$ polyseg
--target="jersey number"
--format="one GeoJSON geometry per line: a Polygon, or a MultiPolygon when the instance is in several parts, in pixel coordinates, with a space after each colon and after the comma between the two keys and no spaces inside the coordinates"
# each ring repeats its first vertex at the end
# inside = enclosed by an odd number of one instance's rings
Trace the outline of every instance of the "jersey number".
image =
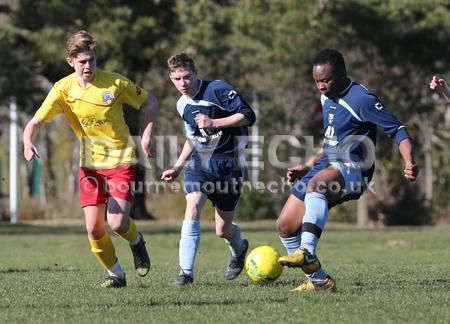
{"type": "Polygon", "coordinates": [[[334,136],[334,127],[330,125],[329,125],[326,130],[325,135],[326,138],[333,138],[334,136]]]}

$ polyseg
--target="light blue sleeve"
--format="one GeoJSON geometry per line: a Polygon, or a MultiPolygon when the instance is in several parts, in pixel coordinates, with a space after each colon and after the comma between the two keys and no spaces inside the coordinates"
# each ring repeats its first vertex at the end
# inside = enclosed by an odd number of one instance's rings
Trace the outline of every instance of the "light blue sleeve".
{"type": "Polygon", "coordinates": [[[194,139],[194,133],[195,131],[193,127],[191,126],[186,122],[184,123],[185,125],[185,131],[186,137],[190,139],[194,139]]]}
{"type": "Polygon", "coordinates": [[[195,129],[186,122],[183,117],[187,99],[183,96],[179,98],[179,99],[177,102],[177,110],[180,116],[184,121],[185,133],[187,138],[192,139],[194,139],[194,135],[195,129]]]}

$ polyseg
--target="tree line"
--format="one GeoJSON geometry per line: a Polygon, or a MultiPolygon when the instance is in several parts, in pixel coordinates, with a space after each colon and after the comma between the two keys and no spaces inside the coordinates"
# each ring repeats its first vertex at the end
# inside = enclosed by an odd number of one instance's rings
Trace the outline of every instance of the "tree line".
{"type": "MultiPolygon", "coordinates": [[[[98,66],[105,69],[120,72],[157,95],[161,106],[156,131],[157,135],[183,135],[183,127],[175,108],[177,93],[168,79],[165,60],[172,54],[182,51],[192,54],[197,61],[200,78],[223,79],[240,89],[247,100],[259,107],[258,123],[260,134],[267,138],[276,135],[314,136],[316,146],[320,145],[321,131],[319,98],[311,77],[310,59],[317,50],[324,47],[338,48],[346,57],[349,76],[379,95],[381,100],[405,123],[415,140],[416,153],[422,172],[417,185],[405,184],[401,178],[401,161],[392,141],[380,132],[377,149],[376,195],[369,196],[369,217],[391,224],[420,224],[433,222],[437,216],[449,215],[450,168],[449,163],[450,123],[449,108],[443,99],[427,90],[428,81],[434,73],[449,77],[450,55],[450,3],[445,0],[424,1],[366,0],[198,0],[137,1],[105,0],[90,1],[72,0],[36,1],[25,0],[2,2],[0,6],[0,100],[2,119],[7,118],[7,103],[14,96],[24,116],[32,116],[44,98],[51,84],[71,72],[65,61],[64,45],[68,34],[79,29],[85,29],[97,37],[98,66]]],[[[260,195],[254,191],[243,198],[242,217],[251,213],[257,218],[274,217],[283,194],[260,195]]],[[[267,181],[284,176],[285,170],[271,167],[264,155],[265,168],[261,172],[261,179],[267,181]]],[[[59,149],[56,143],[62,134],[49,130],[44,137],[48,153],[59,149]]],[[[286,144],[279,149],[280,160],[303,152],[286,144]]],[[[58,193],[55,181],[47,181],[46,190],[58,193]]],[[[137,127],[131,131],[137,133],[138,117],[129,123],[137,127]]],[[[54,160],[50,159],[46,169],[55,169],[54,160]]]]}

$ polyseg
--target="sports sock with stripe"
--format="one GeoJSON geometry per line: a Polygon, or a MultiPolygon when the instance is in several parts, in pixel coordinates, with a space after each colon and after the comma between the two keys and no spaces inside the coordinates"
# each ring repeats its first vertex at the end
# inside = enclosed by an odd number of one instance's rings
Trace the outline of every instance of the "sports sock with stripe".
{"type": "Polygon", "coordinates": [[[304,200],[305,204],[305,214],[303,220],[302,226],[301,243],[301,247],[305,249],[313,255],[316,255],[316,249],[320,236],[325,225],[328,217],[328,202],[326,198],[323,194],[316,192],[310,192],[312,193],[307,193],[304,200]]]}
{"type": "Polygon", "coordinates": [[[283,237],[279,236],[280,239],[286,250],[288,254],[290,254],[294,252],[300,247],[301,243],[301,235],[300,233],[296,235],[291,237],[283,237]]]}

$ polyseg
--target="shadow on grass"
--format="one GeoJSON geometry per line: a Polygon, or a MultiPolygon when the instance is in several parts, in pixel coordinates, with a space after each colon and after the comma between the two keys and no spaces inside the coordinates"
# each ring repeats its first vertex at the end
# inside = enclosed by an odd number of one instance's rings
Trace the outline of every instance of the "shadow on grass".
{"type": "MultiPolygon", "coordinates": [[[[221,298],[221,299],[204,300],[194,299],[188,299],[181,301],[156,300],[152,300],[145,302],[139,301],[138,307],[164,307],[173,306],[177,307],[188,306],[204,306],[219,305],[223,306],[232,305],[254,304],[258,302],[258,300],[225,299],[221,298]]],[[[130,309],[136,308],[137,305],[135,301],[124,301],[119,304],[111,303],[104,303],[96,304],[95,307],[100,307],[106,309],[111,309],[117,307],[122,309],[124,307],[130,307],[130,309]]],[[[289,298],[272,298],[268,299],[264,299],[265,304],[268,302],[276,304],[283,304],[287,302],[289,298]]],[[[72,309],[78,307],[73,304],[63,304],[61,305],[53,305],[52,308],[61,308],[63,309],[68,308],[72,309]]],[[[42,308],[42,305],[27,305],[27,308],[42,308]]],[[[2,308],[0,304],[0,309],[2,308]]]]}
{"type": "MultiPolygon", "coordinates": [[[[50,225],[18,224],[13,224],[2,222],[0,222],[0,236],[25,235],[64,235],[77,234],[84,235],[86,234],[86,230],[83,224],[77,225],[56,225],[48,226],[50,225]]],[[[182,221],[181,220],[177,225],[152,222],[144,225],[140,224],[139,229],[144,235],[161,234],[179,234],[181,229],[182,221]]],[[[271,232],[275,233],[276,229],[265,225],[260,227],[256,226],[246,227],[248,226],[243,226],[243,231],[251,233],[249,232],[271,232]]],[[[202,233],[214,233],[215,231],[214,227],[210,224],[202,226],[202,233]]]]}
{"type": "Polygon", "coordinates": [[[29,269],[23,268],[12,268],[0,269],[0,274],[8,274],[19,273],[40,272],[75,272],[80,271],[79,269],[71,267],[58,267],[58,265],[53,266],[55,267],[49,267],[51,266],[46,267],[30,268],[29,269]]]}
{"type": "MultiPolygon", "coordinates": [[[[217,299],[213,300],[195,300],[173,301],[151,301],[143,305],[150,307],[156,307],[179,306],[200,306],[221,305],[225,306],[228,305],[236,305],[251,304],[255,304],[256,300],[241,300],[237,299],[235,300],[229,299],[230,300],[225,299],[217,299]]],[[[264,298],[264,302],[266,302],[282,304],[287,302],[289,298],[271,298],[268,300],[264,298]]],[[[129,306],[134,308],[135,304],[131,303],[130,302],[129,306]]]]}
{"type": "Polygon", "coordinates": [[[79,234],[85,234],[86,230],[84,226],[80,225],[70,225],[52,226],[42,225],[22,224],[18,224],[0,223],[0,236],[15,235],[44,235],[79,234]]]}
{"type": "MultiPolygon", "coordinates": [[[[287,288],[294,286],[299,285],[301,280],[287,280],[279,279],[271,283],[265,284],[260,284],[254,283],[249,281],[244,283],[241,283],[240,286],[245,288],[250,287],[268,287],[266,288],[275,287],[283,287],[281,288],[289,287],[287,288]]],[[[208,282],[203,282],[199,285],[206,287],[210,287],[221,288],[229,287],[232,283],[233,286],[235,284],[231,282],[219,282],[221,283],[214,282],[216,283],[208,282]]]]}
{"type": "Polygon", "coordinates": [[[6,269],[0,269],[0,274],[4,274],[17,273],[26,273],[32,271],[29,269],[11,268],[8,268],[6,269]]]}
{"type": "Polygon", "coordinates": [[[448,291],[450,288],[450,278],[434,279],[426,279],[426,278],[418,280],[415,278],[413,279],[397,279],[392,281],[388,280],[372,281],[367,282],[357,281],[350,284],[347,286],[352,290],[362,292],[388,291],[393,290],[398,291],[400,286],[402,289],[402,291],[409,288],[411,290],[418,291],[439,291],[443,290],[448,291]]]}

